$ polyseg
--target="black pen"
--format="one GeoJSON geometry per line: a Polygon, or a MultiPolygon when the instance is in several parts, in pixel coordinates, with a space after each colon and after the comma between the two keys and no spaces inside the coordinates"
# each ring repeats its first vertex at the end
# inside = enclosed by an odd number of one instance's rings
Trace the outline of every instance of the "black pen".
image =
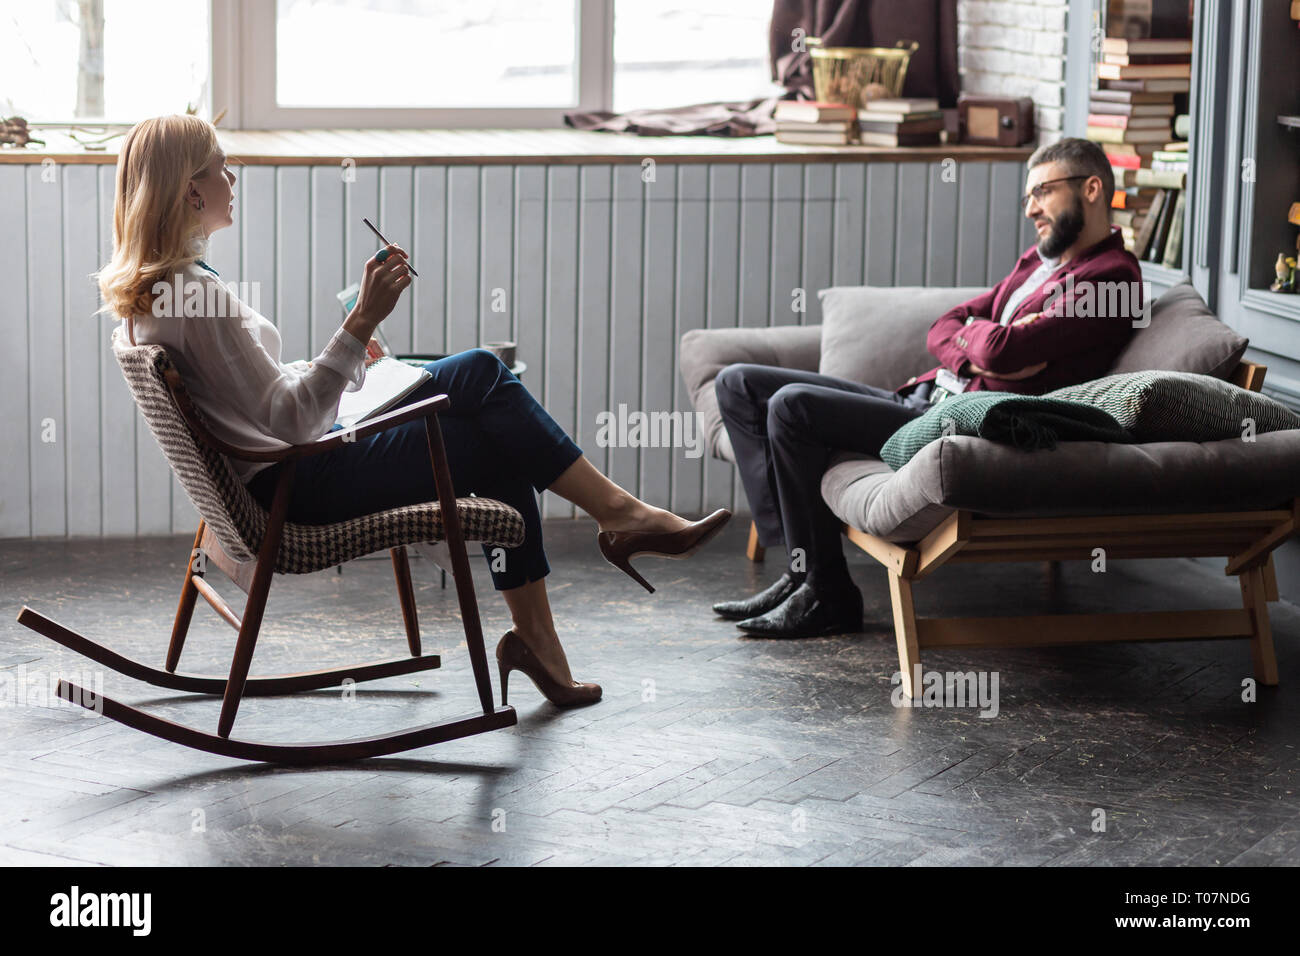
{"type": "MultiPolygon", "coordinates": [[[[375,234],[384,245],[385,247],[390,244],[389,242],[371,222],[367,218],[363,217],[363,221],[375,234]]],[[[410,264],[408,259],[406,264],[408,269],[413,276],[418,277],[418,273],[410,264]]]]}

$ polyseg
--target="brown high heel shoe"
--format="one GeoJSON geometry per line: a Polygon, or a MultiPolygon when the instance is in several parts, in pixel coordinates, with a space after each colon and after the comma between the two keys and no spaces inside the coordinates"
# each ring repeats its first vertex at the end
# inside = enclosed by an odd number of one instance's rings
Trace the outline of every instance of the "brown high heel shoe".
{"type": "Polygon", "coordinates": [[[498,644],[496,650],[502,690],[502,706],[507,704],[507,686],[509,673],[514,670],[522,671],[531,679],[541,693],[555,706],[565,708],[592,704],[601,700],[602,690],[599,684],[574,682],[569,685],[565,685],[552,676],[541,661],[531,650],[518,634],[512,629],[506,633],[498,644]]]}
{"type": "Polygon", "coordinates": [[[630,559],[641,554],[650,554],[679,559],[689,557],[716,535],[731,517],[731,512],[724,507],[676,532],[606,531],[598,533],[598,542],[601,553],[609,563],[622,570],[653,594],[655,588],[631,566],[630,559]]]}

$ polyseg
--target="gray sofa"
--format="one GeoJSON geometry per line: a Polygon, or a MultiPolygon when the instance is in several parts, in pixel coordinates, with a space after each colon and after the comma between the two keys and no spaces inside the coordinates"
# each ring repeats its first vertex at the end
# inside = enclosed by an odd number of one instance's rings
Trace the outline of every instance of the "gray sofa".
{"type": "MultiPolygon", "coordinates": [[[[957,508],[998,516],[1030,516],[1168,512],[1267,507],[1294,496],[1300,471],[1300,432],[1277,432],[1260,435],[1253,445],[1235,439],[1207,443],[1173,442],[1144,445],[1117,445],[1095,442],[1065,442],[1053,451],[1028,454],[985,439],[956,435],[931,444],[896,474],[878,458],[839,454],[823,478],[822,493],[831,510],[848,525],[898,543],[917,542],[957,508]]],[[[816,371],[892,389],[937,364],[924,345],[929,326],[941,313],[985,290],[976,288],[839,288],[822,293],[827,340],[823,342],[823,325],[688,331],[681,340],[680,367],[695,409],[701,413],[711,455],[732,462],[734,455],[717,407],[713,380],[725,365],[742,362],[816,371]]],[[[1137,329],[1110,373],[1159,368],[1198,372],[1228,379],[1238,371],[1247,342],[1217,320],[1188,282],[1160,296],[1152,305],[1149,327],[1137,329]]]]}
{"type": "MultiPolygon", "coordinates": [[[[1195,554],[1242,555],[1268,533],[1271,544],[1253,549],[1230,573],[1241,573],[1245,616],[1223,621],[1216,636],[1252,637],[1261,679],[1268,683],[1271,640],[1248,585],[1276,600],[1270,551],[1295,530],[1294,501],[1300,488],[1300,429],[1259,434],[1256,441],[1168,442],[1145,444],[1066,442],[1051,451],[1025,452],[978,437],[950,436],[932,442],[897,472],[870,456],[837,452],[822,480],[821,495],[855,542],[890,570],[904,683],[910,695],[909,671],[930,625],[911,614],[910,584],[947,560],[1014,560],[1087,558],[1098,542],[1111,544],[1114,556],[1170,557],[1195,554]],[[1224,512],[1251,512],[1256,523],[1212,536],[1224,512]],[[999,528],[1006,547],[984,539],[980,558],[971,542],[999,528]],[[1007,518],[1024,521],[1024,538],[1007,537],[1007,518]],[[1147,533],[1145,551],[1133,538],[1136,527],[1161,529],[1147,533]],[[1049,542],[1042,519],[1050,518],[1060,534],[1049,542]],[[1181,515],[1167,523],[1134,515],[1181,515]],[[1208,528],[1192,541],[1188,528],[1208,528]]],[[[755,363],[816,371],[892,389],[937,364],[924,345],[928,328],[941,313],[985,290],[969,288],[836,288],[821,292],[824,319],[821,326],[691,330],[680,340],[680,369],[714,457],[735,461],[713,391],[717,373],[731,363],[755,363]]],[[[1209,374],[1258,391],[1265,369],[1240,360],[1248,342],[1219,322],[1190,284],[1184,281],[1152,302],[1148,326],[1136,330],[1109,374],[1160,368],[1209,374]]],[[[1144,623],[1160,637],[1191,623],[1152,619],[1143,623],[1091,620],[1083,628],[1111,627],[1116,639],[1142,639],[1144,623]]],[[[930,628],[931,644],[1003,644],[996,633],[968,633],[930,628]]]]}

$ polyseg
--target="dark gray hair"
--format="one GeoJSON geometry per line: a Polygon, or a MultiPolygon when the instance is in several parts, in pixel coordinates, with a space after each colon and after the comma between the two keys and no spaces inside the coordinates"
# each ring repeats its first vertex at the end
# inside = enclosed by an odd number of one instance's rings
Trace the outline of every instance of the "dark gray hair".
{"type": "Polygon", "coordinates": [[[1106,209],[1108,214],[1115,189],[1114,175],[1110,161],[1100,145],[1087,139],[1067,137],[1056,142],[1039,147],[1027,161],[1027,170],[1043,164],[1057,162],[1064,166],[1071,176],[1097,176],[1102,182],[1106,209]]]}

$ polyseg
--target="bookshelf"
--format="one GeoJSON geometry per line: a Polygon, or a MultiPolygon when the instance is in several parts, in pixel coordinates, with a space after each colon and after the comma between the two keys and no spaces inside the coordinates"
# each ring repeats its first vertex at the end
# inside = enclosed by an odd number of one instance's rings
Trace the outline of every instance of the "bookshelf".
{"type": "MultiPolygon", "coordinates": [[[[1300,0],[1196,0],[1183,8],[1192,32],[1191,74],[1186,108],[1189,119],[1188,172],[1185,187],[1184,241],[1177,267],[1143,261],[1143,273],[1154,297],[1187,276],[1221,320],[1251,340],[1246,358],[1269,366],[1264,391],[1300,412],[1300,294],[1270,291],[1279,252],[1296,255],[1300,209],[1300,0]]],[[[1080,53],[1091,67],[1092,77],[1082,63],[1067,63],[1067,134],[1085,136],[1091,95],[1103,49],[1092,37],[1101,34],[1110,0],[1069,0],[1070,60],[1080,53]]]]}
{"type": "Polygon", "coordinates": [[[1194,50],[1194,5],[1184,0],[1095,0],[1093,14],[1097,29],[1084,135],[1101,144],[1112,161],[1116,187],[1112,221],[1122,229],[1128,249],[1144,263],[1144,270],[1168,273],[1171,281],[1182,274],[1188,235],[1191,160],[1190,113],[1194,50]]]}
{"type": "Polygon", "coordinates": [[[1300,6],[1288,0],[1254,0],[1232,4],[1218,3],[1219,13],[1230,21],[1230,41],[1223,55],[1228,58],[1226,107],[1220,129],[1231,146],[1220,183],[1225,197],[1218,262],[1219,285],[1216,309],[1222,319],[1252,340],[1247,356],[1270,365],[1265,389],[1294,408],[1300,409],[1300,294],[1270,291],[1279,254],[1297,258],[1300,187],[1300,44],[1300,6]]]}

